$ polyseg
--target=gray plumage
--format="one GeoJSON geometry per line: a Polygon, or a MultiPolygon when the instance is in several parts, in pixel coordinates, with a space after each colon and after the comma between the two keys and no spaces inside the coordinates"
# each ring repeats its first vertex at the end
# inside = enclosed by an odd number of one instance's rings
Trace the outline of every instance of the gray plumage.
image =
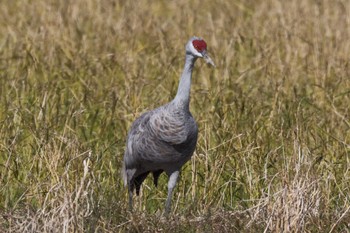
{"type": "Polygon", "coordinates": [[[190,90],[193,66],[197,58],[204,58],[206,61],[214,66],[213,62],[206,52],[206,43],[200,38],[196,37],[192,37],[186,45],[186,58],[184,70],[181,77],[177,93],[174,99],[169,103],[160,107],[143,114],[133,123],[129,131],[126,146],[122,171],[124,182],[128,187],[129,195],[129,206],[132,211],[132,196],[135,189],[138,196],[141,185],[149,173],[153,173],[154,183],[157,187],[158,178],[163,171],[169,176],[168,189],[168,194],[165,206],[165,213],[168,214],[170,210],[172,192],[176,184],[181,168],[191,157],[195,149],[197,141],[198,129],[197,125],[189,110],[190,90]]]}

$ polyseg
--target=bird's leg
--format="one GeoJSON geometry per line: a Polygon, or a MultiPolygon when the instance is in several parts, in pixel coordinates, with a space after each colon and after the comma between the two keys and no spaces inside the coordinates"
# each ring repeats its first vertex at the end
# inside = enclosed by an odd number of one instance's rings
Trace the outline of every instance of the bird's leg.
{"type": "Polygon", "coordinates": [[[133,210],[133,199],[132,201],[133,197],[133,184],[131,183],[130,182],[128,186],[129,202],[129,211],[132,212],[133,210]]]}
{"type": "Polygon", "coordinates": [[[177,182],[179,175],[179,171],[175,171],[169,175],[168,188],[168,193],[165,205],[165,215],[167,216],[170,212],[171,207],[171,203],[172,193],[175,186],[177,182]]]}

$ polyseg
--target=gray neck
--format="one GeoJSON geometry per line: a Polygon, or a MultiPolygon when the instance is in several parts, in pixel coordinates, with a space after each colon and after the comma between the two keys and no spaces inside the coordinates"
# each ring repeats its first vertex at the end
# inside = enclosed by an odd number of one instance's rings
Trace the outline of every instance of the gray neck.
{"type": "Polygon", "coordinates": [[[179,84],[177,93],[173,101],[177,106],[182,107],[189,109],[190,95],[192,72],[196,59],[197,58],[190,54],[186,54],[185,64],[184,68],[179,84]]]}

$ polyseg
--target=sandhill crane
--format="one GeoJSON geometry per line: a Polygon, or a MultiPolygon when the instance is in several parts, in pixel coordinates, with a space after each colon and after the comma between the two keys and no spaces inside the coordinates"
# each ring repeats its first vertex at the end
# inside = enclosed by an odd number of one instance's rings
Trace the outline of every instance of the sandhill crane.
{"type": "Polygon", "coordinates": [[[192,37],[186,45],[185,66],[179,84],[176,96],[171,102],[155,109],[142,114],[139,118],[134,121],[128,134],[125,151],[122,172],[125,186],[128,186],[129,198],[129,207],[132,212],[132,204],[133,192],[136,188],[136,194],[139,195],[140,187],[142,183],[149,173],[153,173],[154,183],[157,186],[159,176],[164,171],[169,177],[167,198],[165,204],[165,214],[168,215],[171,208],[171,199],[173,190],[177,182],[181,167],[190,159],[195,149],[197,141],[198,129],[197,125],[189,110],[191,80],[193,67],[197,58],[202,58],[208,63],[215,66],[212,60],[207,53],[207,46],[205,41],[198,37],[192,37]]]}

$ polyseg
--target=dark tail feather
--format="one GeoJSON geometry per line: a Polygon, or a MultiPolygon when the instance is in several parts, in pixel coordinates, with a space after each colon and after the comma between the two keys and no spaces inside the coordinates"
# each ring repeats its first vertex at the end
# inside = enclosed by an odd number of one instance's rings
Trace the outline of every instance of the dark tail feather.
{"type": "Polygon", "coordinates": [[[158,183],[158,179],[160,175],[163,171],[164,170],[159,170],[152,172],[154,179],[154,184],[157,188],[158,183]]]}
{"type": "Polygon", "coordinates": [[[145,172],[147,173],[144,173],[136,177],[134,182],[136,187],[136,194],[139,195],[140,191],[140,189],[141,185],[146,178],[149,173],[150,172],[145,172]]]}

